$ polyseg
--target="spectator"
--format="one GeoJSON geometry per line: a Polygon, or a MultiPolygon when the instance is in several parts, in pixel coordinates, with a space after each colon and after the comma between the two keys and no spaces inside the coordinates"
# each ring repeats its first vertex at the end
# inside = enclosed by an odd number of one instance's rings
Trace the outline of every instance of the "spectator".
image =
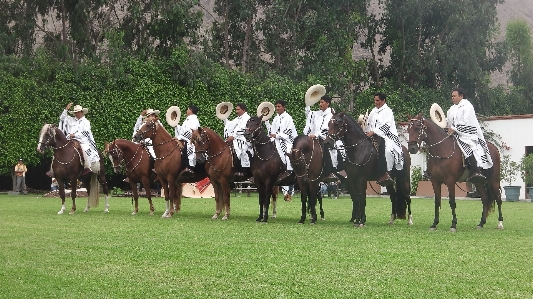
{"type": "Polygon", "coordinates": [[[292,184],[293,185],[283,186],[282,185],[282,190],[284,194],[284,200],[290,202],[292,200],[292,196],[294,193],[294,185],[292,184]]]}
{"type": "Polygon", "coordinates": [[[54,178],[52,178],[51,185],[51,191],[58,191],[58,183],[56,179],[54,178]]]}
{"type": "Polygon", "coordinates": [[[16,192],[23,192],[23,194],[27,194],[27,192],[25,186],[25,173],[27,172],[27,168],[25,164],[23,163],[23,159],[19,159],[18,164],[17,163],[15,167],[16,183],[16,192]]]}

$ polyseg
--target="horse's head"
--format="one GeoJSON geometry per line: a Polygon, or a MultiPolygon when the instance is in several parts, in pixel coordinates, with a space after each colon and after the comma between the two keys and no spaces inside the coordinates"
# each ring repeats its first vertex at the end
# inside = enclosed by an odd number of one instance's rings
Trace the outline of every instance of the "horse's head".
{"type": "Polygon", "coordinates": [[[411,118],[409,122],[408,131],[409,138],[408,143],[408,149],[411,154],[416,154],[419,150],[421,144],[427,137],[427,128],[424,122],[425,118],[423,117],[422,112],[415,117],[411,118]]]}
{"type": "Polygon", "coordinates": [[[40,153],[44,153],[45,150],[49,147],[56,147],[56,136],[57,132],[56,131],[57,127],[53,124],[44,124],[40,132],[38,145],[37,146],[37,151],[40,153]]]}
{"type": "Polygon", "coordinates": [[[114,172],[117,173],[121,173],[122,171],[121,161],[124,159],[123,154],[119,147],[117,147],[115,141],[109,143],[105,142],[105,148],[103,154],[108,156],[112,164],[114,172]]]}
{"type": "Polygon", "coordinates": [[[246,127],[244,132],[244,136],[248,142],[251,142],[259,137],[263,129],[262,124],[262,115],[261,117],[257,116],[254,116],[249,119],[246,124],[246,127]]]}
{"type": "Polygon", "coordinates": [[[139,142],[147,138],[153,139],[153,137],[156,133],[157,125],[156,121],[152,120],[149,120],[143,124],[135,134],[132,139],[135,142],[139,142]]]}
{"type": "Polygon", "coordinates": [[[206,156],[210,146],[209,138],[207,135],[206,131],[201,128],[196,129],[198,130],[192,130],[192,134],[190,140],[194,146],[195,150],[196,158],[197,163],[205,163],[206,159],[206,156]]]}
{"type": "Polygon", "coordinates": [[[333,115],[330,120],[328,124],[328,133],[326,138],[325,143],[332,147],[334,146],[334,142],[343,138],[347,131],[347,126],[346,122],[344,118],[346,113],[341,112],[333,115]]]}

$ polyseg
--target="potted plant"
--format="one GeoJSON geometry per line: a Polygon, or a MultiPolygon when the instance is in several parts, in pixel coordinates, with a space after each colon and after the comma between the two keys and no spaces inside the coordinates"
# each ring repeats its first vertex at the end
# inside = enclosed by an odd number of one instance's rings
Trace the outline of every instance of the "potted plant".
{"type": "Polygon", "coordinates": [[[504,155],[501,161],[500,174],[500,179],[508,183],[508,185],[504,187],[506,197],[506,201],[518,201],[520,193],[521,186],[512,186],[511,184],[515,181],[519,174],[521,174],[521,169],[520,164],[515,161],[512,161],[509,155],[504,155]]]}
{"type": "Polygon", "coordinates": [[[522,159],[520,164],[522,177],[527,187],[530,198],[533,202],[533,153],[531,154],[525,155],[522,159]]]}

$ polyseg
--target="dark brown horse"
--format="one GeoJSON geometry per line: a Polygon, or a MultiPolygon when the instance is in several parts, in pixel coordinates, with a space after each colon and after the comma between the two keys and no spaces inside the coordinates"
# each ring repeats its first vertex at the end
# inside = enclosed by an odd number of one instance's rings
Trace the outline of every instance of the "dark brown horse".
{"type": "MultiPolygon", "coordinates": [[[[366,221],[366,189],[367,181],[377,180],[381,174],[377,173],[377,165],[378,151],[372,139],[366,136],[361,127],[350,115],[341,112],[333,115],[329,123],[328,142],[332,143],[330,139],[335,140],[342,140],[346,151],[346,160],[344,164],[348,179],[347,188],[353,202],[352,217],[350,221],[354,221],[354,226],[363,227],[366,221]]],[[[404,164],[401,170],[392,169],[390,176],[395,180],[395,184],[386,186],[388,192],[391,200],[392,208],[389,224],[393,224],[395,219],[406,219],[406,209],[408,213],[408,225],[412,225],[412,221],[410,191],[410,168],[411,160],[406,148],[402,145],[404,160],[404,164]]]]}
{"type": "Polygon", "coordinates": [[[138,212],[138,196],[139,198],[137,184],[141,182],[146,192],[146,194],[150,208],[150,215],[153,215],[155,210],[152,202],[150,185],[152,173],[153,165],[154,164],[150,158],[150,154],[142,143],[136,143],[123,139],[117,139],[109,143],[105,143],[104,155],[107,155],[112,163],[114,172],[120,174],[124,168],[130,186],[133,194],[134,208],[132,215],[136,215],[138,212]]]}
{"type": "Polygon", "coordinates": [[[304,223],[308,212],[310,213],[311,219],[310,223],[315,224],[317,219],[316,206],[317,200],[320,205],[320,215],[324,221],[324,212],[322,206],[322,197],[320,193],[320,189],[319,182],[330,173],[324,173],[323,160],[323,150],[317,139],[313,139],[305,135],[300,135],[294,140],[291,152],[288,155],[299,187],[301,192],[301,218],[299,223],[304,223]]]}
{"type": "Polygon", "coordinates": [[[200,181],[206,177],[206,172],[195,172],[195,176],[187,180],[177,182],[178,178],[184,167],[181,160],[181,150],[185,144],[175,139],[170,135],[159,121],[149,120],[141,126],[137,132],[133,137],[133,141],[138,142],[147,138],[152,139],[152,144],[156,157],[154,167],[158,177],[165,191],[165,198],[167,206],[166,210],[162,217],[167,218],[171,217],[175,212],[179,212],[181,205],[182,183],[191,183],[200,181]]]}
{"type": "MultiPolygon", "coordinates": [[[[445,183],[449,192],[449,202],[452,212],[452,224],[450,230],[455,232],[457,224],[455,193],[455,183],[462,181],[469,176],[469,170],[464,166],[462,153],[455,139],[432,121],[424,118],[421,112],[419,115],[411,119],[408,127],[409,139],[408,145],[411,153],[417,153],[423,141],[426,145],[427,161],[427,167],[430,177],[435,195],[435,217],[430,229],[435,230],[439,220],[439,211],[441,204],[441,185],[445,183]]],[[[485,224],[490,211],[494,209],[494,202],[497,202],[499,215],[498,220],[498,228],[503,229],[503,218],[501,208],[502,202],[500,188],[500,156],[498,150],[492,143],[486,142],[493,162],[493,167],[489,169],[483,169],[481,173],[487,177],[486,183],[475,183],[476,189],[481,196],[483,207],[480,223],[477,225],[480,229],[485,224]]]]}
{"type": "MultiPolygon", "coordinates": [[[[222,220],[228,219],[230,212],[230,189],[229,184],[233,179],[235,171],[232,151],[221,136],[209,128],[200,128],[197,130],[193,130],[192,134],[191,141],[195,146],[195,150],[198,163],[205,163],[205,168],[208,176],[213,186],[215,194],[216,211],[211,219],[217,219],[223,210],[226,210],[222,220]]],[[[272,191],[273,218],[276,218],[276,205],[277,195],[279,191],[279,187],[274,187],[272,191]]]]}
{"type": "Polygon", "coordinates": [[[65,183],[69,181],[71,188],[72,207],[69,214],[73,214],[76,210],[76,190],[78,178],[80,179],[86,188],[88,193],[88,202],[84,212],[88,211],[90,207],[94,207],[98,206],[99,198],[99,189],[98,182],[102,185],[105,196],[105,207],[104,212],[109,212],[108,195],[108,188],[105,177],[105,165],[103,156],[100,152],[100,168],[98,172],[81,176],[84,166],[82,159],[84,158],[78,141],[74,140],[68,140],[62,131],[52,124],[46,124],[41,128],[37,150],[40,153],[44,153],[47,148],[52,148],[54,152],[52,163],[52,169],[55,177],[59,185],[59,194],[62,201],[62,205],[58,214],[63,214],[66,209],[65,204],[65,183]]]}
{"type": "Polygon", "coordinates": [[[268,221],[270,200],[273,188],[277,179],[285,167],[279,155],[274,142],[267,135],[262,123],[262,117],[253,116],[249,119],[246,125],[244,136],[252,144],[254,152],[251,168],[254,180],[259,196],[259,215],[256,221],[265,223],[268,221]]]}

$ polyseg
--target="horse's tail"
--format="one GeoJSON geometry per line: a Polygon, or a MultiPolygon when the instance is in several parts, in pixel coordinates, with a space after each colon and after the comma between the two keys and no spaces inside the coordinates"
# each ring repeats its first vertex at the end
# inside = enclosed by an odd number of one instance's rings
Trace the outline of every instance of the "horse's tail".
{"type": "Polygon", "coordinates": [[[94,172],[91,176],[90,189],[88,203],[90,208],[97,207],[99,204],[99,193],[98,174],[94,172]]]}

